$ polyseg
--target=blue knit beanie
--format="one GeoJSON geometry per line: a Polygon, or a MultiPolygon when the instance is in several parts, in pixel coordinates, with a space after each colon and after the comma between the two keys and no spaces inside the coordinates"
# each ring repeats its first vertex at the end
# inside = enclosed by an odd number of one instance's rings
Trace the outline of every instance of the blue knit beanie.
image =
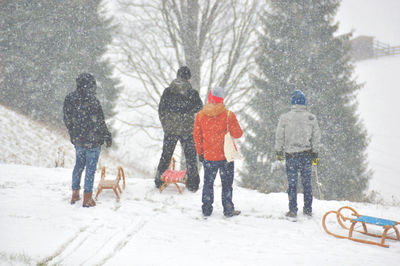
{"type": "Polygon", "coordinates": [[[294,105],[306,105],[306,98],[303,92],[299,90],[296,90],[291,93],[291,104],[294,105]]]}

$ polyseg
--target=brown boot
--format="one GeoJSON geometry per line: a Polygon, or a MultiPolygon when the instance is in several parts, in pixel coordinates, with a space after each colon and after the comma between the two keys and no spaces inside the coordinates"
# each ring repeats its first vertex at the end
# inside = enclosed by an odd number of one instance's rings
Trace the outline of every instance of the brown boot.
{"type": "Polygon", "coordinates": [[[71,202],[69,203],[74,204],[75,204],[75,202],[80,200],[81,199],[79,194],[79,190],[72,190],[72,195],[71,202]]]}
{"type": "Polygon", "coordinates": [[[96,206],[96,204],[94,200],[92,198],[92,192],[85,192],[84,194],[83,205],[81,206],[86,207],[92,207],[96,206]]]}

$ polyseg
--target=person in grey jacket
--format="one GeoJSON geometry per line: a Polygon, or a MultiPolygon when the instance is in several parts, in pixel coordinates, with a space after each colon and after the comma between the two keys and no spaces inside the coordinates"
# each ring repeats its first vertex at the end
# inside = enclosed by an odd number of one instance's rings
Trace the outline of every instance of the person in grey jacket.
{"type": "Polygon", "coordinates": [[[318,164],[318,153],[320,145],[320,131],[316,116],[309,112],[306,107],[306,98],[302,91],[296,90],[291,93],[291,102],[292,106],[291,110],[280,117],[276,133],[276,140],[275,144],[276,156],[278,160],[286,159],[286,169],[288,181],[289,211],[285,216],[293,217],[297,217],[297,186],[298,174],[300,171],[304,193],[304,202],[303,213],[308,216],[312,216],[312,202],[313,200],[311,178],[312,164],[318,164]]]}

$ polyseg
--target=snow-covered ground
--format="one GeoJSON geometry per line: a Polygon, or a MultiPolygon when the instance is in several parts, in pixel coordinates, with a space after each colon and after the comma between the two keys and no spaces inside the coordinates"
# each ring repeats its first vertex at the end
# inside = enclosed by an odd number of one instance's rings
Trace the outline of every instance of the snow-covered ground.
{"type": "MultiPolygon", "coordinates": [[[[220,195],[221,191],[220,181],[216,182],[214,214],[205,221],[201,213],[201,192],[193,193],[185,191],[181,196],[173,186],[168,187],[163,193],[159,193],[154,187],[152,180],[129,176],[127,180],[127,186],[119,203],[111,190],[104,191],[100,194],[97,207],[87,209],[81,207],[81,201],[74,205],[69,205],[71,169],[40,168],[29,166],[0,164],[0,224],[2,229],[0,233],[0,265],[35,265],[40,262],[46,265],[364,265],[395,265],[399,263],[400,241],[387,240],[389,248],[368,245],[347,240],[335,238],[325,233],[320,222],[326,211],[335,210],[344,205],[350,205],[360,213],[396,220],[400,211],[400,207],[358,203],[314,200],[314,215],[312,219],[306,218],[300,213],[298,221],[294,222],[284,219],[284,213],[287,208],[287,197],[285,193],[264,194],[234,186],[234,201],[237,209],[243,210],[241,216],[230,218],[223,218],[220,195]]],[[[333,215],[328,221],[329,228],[337,232],[341,232],[333,215]]],[[[108,173],[108,177],[113,179],[115,173],[108,173]]],[[[299,194],[299,203],[302,207],[302,196],[299,194]]],[[[371,227],[377,231],[382,230],[371,227]]]]}

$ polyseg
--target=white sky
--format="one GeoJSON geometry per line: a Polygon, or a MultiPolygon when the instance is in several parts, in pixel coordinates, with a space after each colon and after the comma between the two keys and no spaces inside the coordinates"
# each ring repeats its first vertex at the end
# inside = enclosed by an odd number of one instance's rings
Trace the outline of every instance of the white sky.
{"type": "Polygon", "coordinates": [[[343,0],[337,15],[340,24],[339,32],[342,33],[348,32],[354,29],[354,36],[366,35],[371,36],[375,36],[377,40],[394,46],[400,46],[400,0],[343,0]]]}

